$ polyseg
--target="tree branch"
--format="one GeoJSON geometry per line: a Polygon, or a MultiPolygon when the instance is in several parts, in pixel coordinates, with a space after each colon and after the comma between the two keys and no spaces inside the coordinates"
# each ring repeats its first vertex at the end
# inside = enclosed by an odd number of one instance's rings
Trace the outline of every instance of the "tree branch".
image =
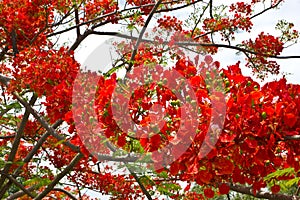
{"type": "Polygon", "coordinates": [[[136,55],[138,51],[138,48],[140,44],[142,41],[143,36],[153,16],[155,12],[158,8],[162,1],[163,0],[158,0],[158,1],[153,8],[150,13],[145,23],[145,24],[142,29],[141,33],[140,33],[137,41],[131,56],[128,68],[126,69],[128,73],[130,71],[133,65],[133,62],[136,55]]]}
{"type": "Polygon", "coordinates": [[[3,85],[7,86],[9,84],[10,78],[3,76],[0,74],[0,81],[3,85]]]}
{"type": "Polygon", "coordinates": [[[127,167],[127,168],[131,174],[132,175],[139,185],[142,191],[146,196],[148,199],[148,200],[152,200],[152,197],[148,191],[140,180],[136,173],[131,169],[131,167],[126,165],[127,167]]]}
{"type": "Polygon", "coordinates": [[[210,17],[211,18],[213,19],[214,18],[213,15],[213,0],[210,0],[209,3],[209,7],[210,7],[209,11],[210,17]]]}
{"type": "Polygon", "coordinates": [[[75,17],[76,29],[77,37],[79,37],[81,35],[80,30],[80,26],[77,26],[80,24],[79,19],[78,8],[75,8],[75,17]]]}
{"type": "Polygon", "coordinates": [[[252,190],[252,187],[248,187],[240,185],[230,184],[229,185],[231,190],[244,194],[245,194],[253,196],[257,198],[263,198],[273,200],[300,200],[300,197],[287,195],[283,194],[274,194],[267,192],[258,191],[255,196],[252,190]]]}
{"type": "Polygon", "coordinates": [[[73,44],[69,49],[69,53],[71,51],[74,51],[81,43],[89,34],[89,33],[87,30],[84,34],[77,37],[75,42],[73,44]]]}
{"type": "Polygon", "coordinates": [[[82,153],[78,153],[73,159],[67,167],[63,169],[63,171],[57,175],[53,181],[46,187],[44,191],[39,194],[39,195],[34,198],[34,200],[42,200],[48,193],[52,191],[56,184],[58,184],[61,179],[74,168],[74,167],[80,160],[83,156],[83,154],[82,153]]]}
{"type": "MultiPolygon", "coordinates": [[[[23,161],[24,163],[28,163],[37,152],[38,150],[43,144],[50,135],[50,133],[48,130],[46,133],[41,136],[41,137],[34,146],[33,148],[27,155],[24,159],[23,161]]],[[[52,125],[52,129],[54,129],[54,130],[63,123],[63,120],[59,119],[52,125]]],[[[18,176],[20,171],[23,165],[23,164],[16,169],[13,175],[16,176],[18,176]]]]}
{"type": "Polygon", "coordinates": [[[8,46],[5,46],[1,52],[0,55],[0,60],[1,62],[4,58],[4,57],[8,50],[8,46]]]}
{"type": "MultiPolygon", "coordinates": [[[[26,109],[23,117],[19,127],[12,145],[11,150],[8,156],[8,160],[7,158],[8,163],[5,165],[1,175],[0,182],[0,186],[2,187],[6,178],[5,177],[5,176],[9,171],[13,161],[14,161],[16,154],[19,148],[21,138],[22,138],[24,130],[30,114],[30,112],[26,109]]],[[[29,105],[33,105],[37,99],[37,95],[33,95],[29,103],[29,105]]],[[[0,195],[1,198],[3,196],[1,195],[0,195]]]]}
{"type": "Polygon", "coordinates": [[[72,199],[73,200],[77,200],[77,198],[69,192],[61,188],[53,188],[53,191],[58,191],[62,192],[72,199]]]}
{"type": "Polygon", "coordinates": [[[204,15],[210,4],[207,4],[205,8],[203,10],[197,21],[196,20],[195,25],[192,31],[191,35],[193,36],[195,31],[197,27],[201,21],[201,20],[204,15]]]}
{"type": "Polygon", "coordinates": [[[63,15],[59,21],[52,24],[51,23],[51,27],[59,26],[59,25],[63,24],[63,21],[71,15],[74,11],[73,12],[71,8],[64,16],[63,15]]]}
{"type": "Polygon", "coordinates": [[[9,180],[22,190],[24,193],[33,198],[34,198],[34,195],[29,192],[31,191],[29,191],[21,184],[14,178],[8,174],[4,173],[5,172],[0,172],[2,176],[3,175],[6,176],[9,180]]]}
{"type": "Polygon", "coordinates": [[[287,140],[300,140],[300,135],[295,135],[291,136],[285,136],[284,139],[287,140]]]}
{"type": "MultiPolygon", "coordinates": [[[[42,136],[38,141],[33,147],[33,148],[27,155],[23,161],[23,164],[20,164],[16,170],[14,172],[12,176],[15,177],[17,177],[21,172],[21,170],[24,164],[29,162],[32,158],[34,155],[43,144],[50,135],[50,132],[46,132],[46,133],[42,135],[42,136]]],[[[4,194],[10,187],[12,183],[10,180],[9,182],[5,184],[5,186],[1,189],[0,194],[0,196],[4,195],[4,194]]],[[[57,120],[52,126],[53,129],[55,129],[64,121],[60,119],[61,120],[57,120]]]]}
{"type": "MultiPolygon", "coordinates": [[[[63,30],[47,35],[47,37],[51,37],[55,35],[60,34],[73,30],[74,28],[78,28],[83,25],[86,25],[91,23],[102,19],[103,18],[118,14],[120,14],[126,11],[129,11],[139,9],[144,7],[148,7],[156,5],[154,4],[147,4],[145,5],[139,6],[126,9],[125,9],[121,11],[115,11],[111,13],[106,14],[94,19],[79,24],[63,30]]],[[[107,21],[97,24],[95,24],[90,30],[86,30],[84,34],[77,38],[73,45],[70,47],[69,51],[74,51],[87,36],[90,35],[91,30],[92,30],[93,30],[99,27],[112,22],[114,20],[105,20],[107,21]]],[[[176,7],[176,8],[164,9],[154,12],[157,13],[167,12],[184,8],[202,1],[203,0],[198,0],[191,3],[176,7]]],[[[120,20],[128,18],[129,18],[135,15],[136,14],[132,14],[121,17],[118,19],[120,20]]],[[[162,4],[169,4],[173,2],[167,2],[163,3],[162,1],[162,4]]],[[[141,11],[141,15],[145,15],[148,13],[142,12],[141,11]]]]}
{"type": "MultiPolygon", "coordinates": [[[[131,162],[139,162],[137,161],[141,158],[137,157],[128,157],[130,156],[124,157],[115,157],[107,155],[98,154],[97,156],[96,154],[97,159],[100,161],[104,160],[109,161],[124,162],[128,163],[131,162]]],[[[151,163],[154,161],[144,161],[146,162],[141,161],[141,162],[146,163],[151,163]]]]}
{"type": "MultiPolygon", "coordinates": [[[[214,47],[231,49],[260,56],[277,59],[299,59],[300,57],[300,56],[279,56],[267,54],[263,54],[258,52],[253,51],[243,48],[226,44],[210,43],[209,43],[189,42],[176,42],[173,44],[180,46],[195,46],[210,47],[214,47]]],[[[91,30],[90,32],[89,30],[89,34],[103,35],[114,35],[114,36],[126,39],[138,39],[137,37],[133,36],[131,36],[115,32],[103,32],[95,31],[91,30]]],[[[143,39],[140,41],[153,43],[155,41],[148,39],[143,39]]],[[[161,43],[167,45],[169,44],[169,41],[165,41],[161,43]]]]}
{"type": "Polygon", "coordinates": [[[30,104],[29,104],[24,100],[15,92],[12,92],[13,96],[29,111],[42,126],[43,127],[53,136],[60,141],[62,141],[64,140],[63,144],[64,144],[74,151],[79,153],[80,152],[80,148],[75,145],[74,145],[68,141],[64,141],[67,140],[61,135],[57,134],[53,128],[54,127],[51,127],[45,119],[41,116],[32,108],[30,104]]]}
{"type": "Polygon", "coordinates": [[[14,56],[16,56],[19,52],[17,46],[17,36],[15,30],[13,29],[11,33],[12,45],[14,56]]]}
{"type": "Polygon", "coordinates": [[[221,44],[205,43],[198,43],[180,42],[176,43],[176,42],[174,43],[180,46],[195,46],[212,47],[216,47],[223,48],[232,49],[248,53],[256,55],[270,58],[281,59],[296,59],[300,58],[300,56],[278,56],[274,55],[264,54],[257,52],[246,49],[239,47],[225,44],[221,44]]]}
{"type": "MultiPolygon", "coordinates": [[[[5,136],[0,136],[0,139],[10,139],[15,137],[15,135],[9,135],[5,136]]],[[[0,114],[0,116],[1,116],[1,115],[0,114]]]]}
{"type": "Polygon", "coordinates": [[[269,10],[270,10],[277,7],[279,4],[283,2],[283,0],[279,0],[275,5],[271,6],[266,9],[265,9],[262,11],[250,17],[250,19],[252,19],[260,15],[261,15],[269,10]]]}
{"type": "MultiPolygon", "coordinates": [[[[202,0],[198,0],[196,1],[173,8],[163,9],[158,10],[154,13],[160,13],[173,11],[182,9],[198,3],[204,1],[202,0]]],[[[125,9],[126,10],[133,10],[133,8],[139,9],[139,8],[155,6],[155,4],[147,4],[145,5],[144,5],[136,7],[125,9]]],[[[108,20],[108,21],[94,25],[92,28],[93,29],[97,28],[108,23],[112,22],[114,20],[108,20]]],[[[119,18],[119,20],[123,19],[127,19],[134,16],[136,14],[130,14],[132,15],[127,15],[123,17],[119,18]]],[[[172,1],[170,2],[161,2],[161,4],[170,4],[178,2],[178,3],[182,1],[172,1]]],[[[143,15],[147,15],[149,13],[147,12],[142,12],[139,14],[143,15]]],[[[120,14],[120,12],[123,12],[124,10],[121,11],[117,13],[120,14]]]]}
{"type": "MultiPolygon", "coordinates": [[[[132,170],[130,166],[129,167],[127,162],[124,162],[125,165],[131,174],[139,185],[142,191],[148,199],[148,200],[152,200],[152,198],[150,194],[145,187],[141,182],[139,178],[136,173],[132,170]]],[[[107,147],[112,151],[115,152],[116,150],[114,146],[113,146],[108,142],[106,142],[107,147]]]]}
{"type": "MultiPolygon", "coordinates": [[[[104,18],[112,16],[117,14],[121,14],[124,12],[141,9],[141,8],[153,6],[156,4],[152,3],[151,4],[147,4],[139,6],[137,6],[121,10],[122,11],[114,11],[110,13],[108,13],[98,17],[85,22],[83,22],[77,25],[75,25],[66,29],[52,33],[48,34],[47,37],[50,37],[67,32],[72,30],[78,27],[92,23],[100,20],[104,18]]],[[[155,12],[156,13],[167,12],[176,10],[184,8],[194,4],[204,1],[202,0],[198,0],[187,4],[173,8],[167,9],[162,9],[155,12]]],[[[92,29],[94,29],[102,25],[104,25],[111,22],[111,20],[107,20],[105,23],[101,23],[93,26],[92,29]]],[[[172,1],[170,2],[163,2],[160,4],[170,4],[178,2],[178,3],[182,1],[172,1]]],[[[128,18],[134,16],[134,14],[133,14],[119,19],[123,19],[128,18]]],[[[140,14],[144,15],[147,13],[143,12],[140,14]]]]}
{"type": "MultiPolygon", "coordinates": [[[[26,194],[24,191],[19,191],[15,193],[6,198],[6,200],[14,200],[20,197],[21,197],[26,194]]],[[[29,192],[34,191],[37,187],[37,185],[34,185],[28,188],[25,189],[29,192]]]]}

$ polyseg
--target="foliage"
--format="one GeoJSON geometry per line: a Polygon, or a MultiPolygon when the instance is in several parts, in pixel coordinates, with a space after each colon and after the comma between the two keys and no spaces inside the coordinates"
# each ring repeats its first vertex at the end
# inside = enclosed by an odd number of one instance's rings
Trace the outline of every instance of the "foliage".
{"type": "Polygon", "coordinates": [[[222,69],[220,62],[212,60],[221,48],[232,49],[245,55],[246,64],[256,76],[262,79],[271,74],[278,75],[280,67],[276,59],[299,59],[299,56],[282,56],[283,49],[297,42],[298,32],[292,23],[282,19],[274,26],[281,34],[275,35],[261,31],[255,38],[246,38],[238,44],[233,41],[242,32],[252,33],[253,21],[284,4],[283,0],[256,0],[233,3],[229,5],[216,5],[215,1],[190,0],[178,1],[161,0],[157,1],[77,0],[1,0],[0,5],[0,50],[0,81],[1,87],[0,108],[0,199],[92,199],[85,190],[92,190],[102,194],[110,195],[112,199],[157,199],[161,198],[190,199],[225,198],[224,194],[235,199],[245,198],[244,193],[248,198],[285,199],[299,199],[300,176],[300,85],[287,83],[285,76],[262,86],[251,78],[242,74],[240,61],[222,69]],[[105,30],[105,25],[117,27],[123,23],[131,34],[138,30],[138,37],[130,35],[128,39],[113,45],[121,57],[112,64],[111,69],[102,74],[83,70],[73,54],[84,40],[92,35],[116,35],[117,33],[105,30]],[[144,31],[151,21],[155,38],[150,43],[142,39],[144,31]],[[76,36],[70,45],[59,38],[66,33],[76,36]],[[151,77],[145,78],[142,86],[136,86],[146,72],[151,72],[151,77]],[[120,79],[115,73],[122,69],[126,70],[126,78],[120,79]],[[181,49],[194,51],[198,56],[191,58],[181,49]],[[121,110],[128,110],[130,120],[124,120],[121,110]],[[177,18],[178,11],[186,12],[186,19],[177,18]],[[128,121],[138,124],[142,129],[135,128],[128,121]],[[93,112],[97,118],[91,118],[93,112]]]}

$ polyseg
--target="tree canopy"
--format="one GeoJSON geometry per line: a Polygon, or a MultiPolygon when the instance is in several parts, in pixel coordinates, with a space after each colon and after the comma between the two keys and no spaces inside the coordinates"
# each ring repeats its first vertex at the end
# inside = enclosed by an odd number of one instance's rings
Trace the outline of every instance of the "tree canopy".
{"type": "Polygon", "coordinates": [[[256,198],[289,200],[300,199],[300,85],[288,83],[285,76],[263,84],[242,73],[241,67],[249,67],[255,77],[262,80],[271,75],[280,75],[280,69],[286,67],[278,65],[278,60],[299,60],[300,55],[286,55],[284,50],[297,43],[299,35],[292,22],[279,18],[273,34],[260,29],[258,36],[253,33],[253,23],[285,4],[284,0],[252,0],[229,3],[211,0],[159,0],[155,1],[123,0],[14,0],[1,0],[0,5],[0,87],[0,199],[95,199],[107,194],[110,199],[250,199],[256,198]],[[76,56],[84,41],[91,36],[112,36],[106,45],[95,40],[94,45],[99,47],[91,62],[79,63],[76,56]],[[221,49],[229,49],[244,56],[242,60],[225,66],[213,57],[222,53],[221,49]],[[248,33],[248,38],[239,38],[242,33],[248,33]]]}

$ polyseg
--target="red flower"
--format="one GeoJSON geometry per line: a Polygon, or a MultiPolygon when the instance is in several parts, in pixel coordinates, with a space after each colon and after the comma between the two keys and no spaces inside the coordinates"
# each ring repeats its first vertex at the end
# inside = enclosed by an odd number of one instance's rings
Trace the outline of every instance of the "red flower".
{"type": "Polygon", "coordinates": [[[223,183],[219,185],[219,191],[221,195],[226,194],[228,194],[230,190],[230,187],[225,183],[223,183]]]}
{"type": "Polygon", "coordinates": [[[210,188],[206,188],[208,189],[204,189],[204,195],[208,198],[213,198],[214,196],[214,191],[210,188]]]}
{"type": "Polygon", "coordinates": [[[271,187],[271,190],[273,194],[275,194],[279,192],[280,190],[280,186],[279,185],[275,185],[271,187]]]}

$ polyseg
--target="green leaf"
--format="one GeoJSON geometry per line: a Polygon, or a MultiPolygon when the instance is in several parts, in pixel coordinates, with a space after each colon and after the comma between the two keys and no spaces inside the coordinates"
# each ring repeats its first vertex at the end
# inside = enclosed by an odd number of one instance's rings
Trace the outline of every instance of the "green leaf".
{"type": "Polygon", "coordinates": [[[67,140],[63,139],[65,140],[61,140],[54,144],[55,147],[60,146],[58,145],[62,144],[67,140]]]}
{"type": "Polygon", "coordinates": [[[288,182],[283,183],[289,188],[290,188],[294,185],[298,184],[299,180],[300,182],[300,177],[298,177],[293,179],[286,181],[288,182]]]}
{"type": "Polygon", "coordinates": [[[45,186],[49,184],[50,182],[51,184],[51,180],[46,178],[36,177],[33,178],[25,181],[24,184],[25,186],[30,185],[38,185],[39,187],[41,186],[45,186]]]}
{"type": "Polygon", "coordinates": [[[2,168],[6,165],[9,164],[13,164],[13,162],[9,161],[0,160],[0,168],[2,168]]]}
{"type": "Polygon", "coordinates": [[[131,148],[133,152],[144,153],[144,149],[138,140],[131,140],[131,148]]]}
{"type": "Polygon", "coordinates": [[[18,109],[22,109],[22,106],[18,103],[20,102],[16,102],[12,103],[8,105],[7,104],[7,109],[13,109],[11,108],[18,109]]]}
{"type": "Polygon", "coordinates": [[[158,177],[164,178],[168,178],[168,175],[166,171],[164,171],[162,172],[156,175],[158,175],[158,177]]]}
{"type": "Polygon", "coordinates": [[[148,176],[145,175],[145,176],[140,177],[140,181],[145,185],[153,185],[151,186],[155,185],[154,181],[148,176]]]}
{"type": "Polygon", "coordinates": [[[181,188],[178,184],[170,183],[162,183],[162,184],[158,186],[157,190],[162,194],[170,196],[174,195],[174,194],[180,190],[181,190],[181,188]]]}
{"type": "Polygon", "coordinates": [[[271,173],[264,178],[266,182],[267,181],[270,181],[272,179],[278,178],[278,177],[286,175],[290,175],[295,174],[295,172],[294,168],[288,168],[284,169],[278,170],[272,173],[271,173]]]}
{"type": "Polygon", "coordinates": [[[129,31],[133,31],[135,28],[134,24],[129,24],[127,27],[127,28],[129,31]]]}

